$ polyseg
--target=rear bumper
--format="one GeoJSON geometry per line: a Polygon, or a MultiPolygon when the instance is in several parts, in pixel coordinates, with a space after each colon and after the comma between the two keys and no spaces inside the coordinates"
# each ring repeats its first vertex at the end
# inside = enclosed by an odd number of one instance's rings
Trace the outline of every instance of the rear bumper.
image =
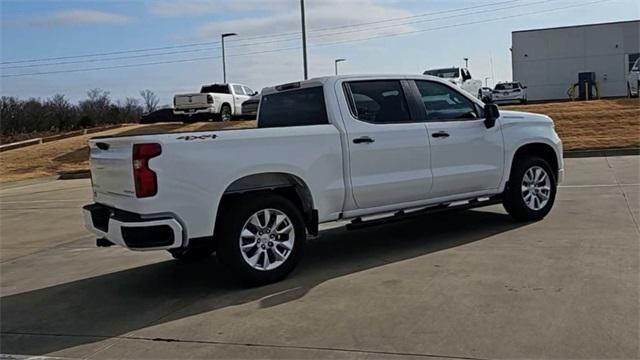
{"type": "Polygon", "coordinates": [[[174,114],[179,115],[185,115],[208,114],[215,114],[216,110],[212,107],[208,108],[191,109],[174,109],[174,114]]]}
{"type": "Polygon", "coordinates": [[[150,217],[120,210],[96,203],[84,206],[83,213],[86,228],[100,238],[104,238],[115,244],[134,250],[163,250],[181,247],[185,241],[184,229],[180,222],[170,215],[162,215],[150,217]]]}
{"type": "Polygon", "coordinates": [[[504,102],[511,101],[517,101],[524,100],[525,97],[521,95],[497,95],[493,94],[491,99],[495,102],[500,102],[500,101],[504,102]]]}

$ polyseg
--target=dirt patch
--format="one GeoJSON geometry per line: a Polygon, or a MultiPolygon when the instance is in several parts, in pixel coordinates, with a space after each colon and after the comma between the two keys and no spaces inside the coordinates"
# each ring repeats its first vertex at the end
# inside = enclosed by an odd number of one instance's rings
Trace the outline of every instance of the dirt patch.
{"type": "Polygon", "coordinates": [[[636,99],[616,99],[612,100],[581,101],[511,106],[501,106],[505,109],[545,114],[554,119],[556,130],[561,138],[565,150],[590,150],[595,149],[618,148],[640,147],[640,101],[636,99]]]}

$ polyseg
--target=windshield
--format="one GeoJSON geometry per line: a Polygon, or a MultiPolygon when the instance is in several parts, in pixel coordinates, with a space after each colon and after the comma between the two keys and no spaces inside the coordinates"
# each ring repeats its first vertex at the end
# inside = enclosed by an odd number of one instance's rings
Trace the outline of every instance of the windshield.
{"type": "Polygon", "coordinates": [[[428,75],[435,76],[442,78],[457,78],[459,75],[459,68],[446,68],[444,69],[440,69],[428,70],[423,73],[424,75],[428,75]]]}

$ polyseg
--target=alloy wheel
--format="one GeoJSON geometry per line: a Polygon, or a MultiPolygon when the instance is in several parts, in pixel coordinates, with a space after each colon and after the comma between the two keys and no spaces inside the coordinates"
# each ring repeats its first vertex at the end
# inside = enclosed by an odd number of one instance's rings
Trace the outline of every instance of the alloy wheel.
{"type": "Polygon", "coordinates": [[[542,167],[538,166],[531,166],[525,173],[521,185],[521,194],[524,201],[528,208],[537,211],[545,207],[550,199],[551,191],[551,181],[550,177],[542,167]]]}
{"type": "Polygon", "coordinates": [[[240,233],[239,244],[242,255],[246,263],[256,270],[265,271],[272,270],[280,266],[285,262],[292,252],[295,240],[295,232],[293,223],[289,217],[282,211],[275,209],[262,209],[253,214],[245,223],[240,233]]]}

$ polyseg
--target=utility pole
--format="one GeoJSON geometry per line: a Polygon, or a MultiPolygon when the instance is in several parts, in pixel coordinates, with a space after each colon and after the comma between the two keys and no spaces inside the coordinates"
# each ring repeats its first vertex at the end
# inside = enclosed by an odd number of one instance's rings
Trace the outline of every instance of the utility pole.
{"type": "Polygon", "coordinates": [[[238,35],[235,33],[222,33],[221,36],[222,55],[223,75],[223,83],[226,83],[226,72],[225,53],[225,38],[227,37],[234,36],[238,35]]]}
{"type": "Polygon", "coordinates": [[[306,26],[305,17],[304,0],[300,0],[301,14],[302,37],[303,57],[304,76],[304,80],[308,80],[307,54],[306,41],[306,26]]]}
{"type": "Polygon", "coordinates": [[[346,59],[342,59],[343,58],[339,59],[336,59],[334,60],[335,72],[336,77],[338,74],[338,63],[341,62],[346,61],[346,59]]]}
{"type": "Polygon", "coordinates": [[[465,68],[468,69],[468,62],[469,58],[463,58],[463,59],[465,62],[465,68]]]}

